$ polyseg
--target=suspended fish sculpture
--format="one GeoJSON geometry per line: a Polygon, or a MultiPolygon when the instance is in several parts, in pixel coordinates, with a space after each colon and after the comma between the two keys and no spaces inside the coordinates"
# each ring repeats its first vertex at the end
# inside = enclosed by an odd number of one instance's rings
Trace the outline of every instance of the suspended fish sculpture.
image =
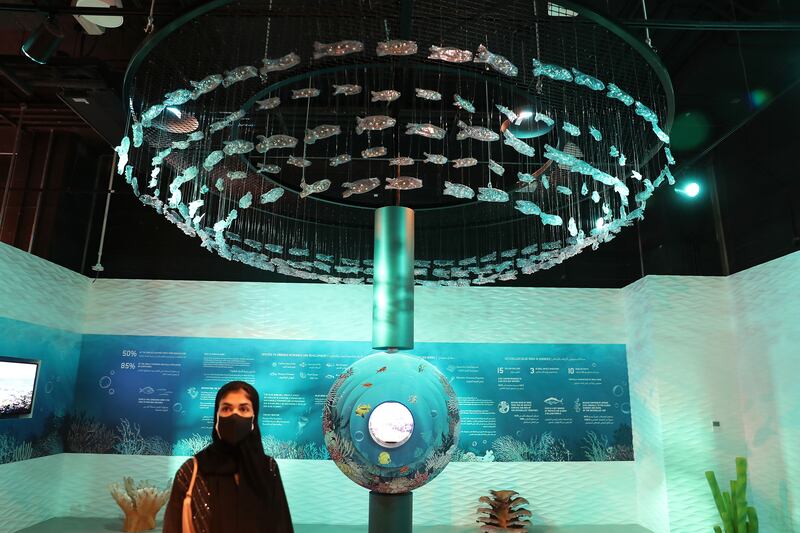
{"type": "Polygon", "coordinates": [[[281,148],[294,148],[297,144],[297,139],[289,135],[270,135],[269,137],[265,137],[262,135],[256,135],[256,139],[259,139],[259,143],[256,146],[256,151],[260,154],[264,154],[272,150],[277,150],[281,148]]]}
{"type": "Polygon", "coordinates": [[[504,174],[505,170],[501,165],[491,159],[489,159],[488,165],[490,170],[501,177],[504,174]]]}
{"type": "Polygon", "coordinates": [[[333,84],[332,86],[334,89],[333,95],[344,95],[348,96],[360,94],[363,91],[362,86],[355,84],[345,84],[341,85],[333,84]]]}
{"type": "Polygon", "coordinates": [[[574,78],[574,82],[578,85],[585,86],[593,90],[597,91],[601,91],[605,89],[605,83],[598,79],[594,77],[581,72],[574,68],[571,68],[574,78]]]}
{"type": "Polygon", "coordinates": [[[453,160],[453,168],[463,168],[475,166],[478,162],[477,159],[469,157],[471,158],[464,158],[453,160]]]}
{"type": "Polygon", "coordinates": [[[181,186],[185,183],[191,181],[197,177],[199,173],[199,169],[195,166],[190,166],[181,173],[177,175],[169,185],[169,190],[173,191],[181,186]]]}
{"type": "Polygon", "coordinates": [[[541,208],[537,204],[532,201],[524,200],[516,200],[514,208],[524,214],[529,215],[539,215],[541,212],[541,208]]]}
{"type": "Polygon", "coordinates": [[[620,153],[619,152],[618,148],[614,145],[611,145],[610,149],[609,150],[609,155],[612,157],[618,157],[620,153]]]}
{"type": "Polygon", "coordinates": [[[336,167],[348,163],[353,159],[349,154],[342,154],[329,159],[329,166],[336,167]]]}
{"type": "Polygon", "coordinates": [[[477,199],[480,201],[500,203],[509,201],[509,195],[505,191],[491,187],[478,187],[478,195],[477,199]]]}
{"type": "Polygon", "coordinates": [[[391,117],[383,115],[375,115],[362,118],[360,117],[356,117],[356,133],[360,135],[365,131],[377,131],[386,129],[395,126],[396,120],[391,117]]]}
{"type": "Polygon", "coordinates": [[[224,72],[224,78],[222,82],[223,87],[228,87],[234,84],[257,76],[258,72],[255,67],[247,65],[238,67],[229,71],[224,72]]]}
{"type": "Polygon", "coordinates": [[[588,188],[586,184],[587,183],[583,183],[581,189],[581,195],[586,196],[588,193],[588,188]]]}
{"type": "Polygon", "coordinates": [[[270,110],[275,108],[279,106],[281,102],[280,97],[273,97],[262,100],[259,100],[255,102],[258,106],[258,110],[270,110]]]}
{"type": "Polygon", "coordinates": [[[386,178],[387,185],[386,183],[385,189],[402,190],[412,190],[421,188],[423,185],[421,180],[414,177],[401,176],[397,178],[386,178]]]}
{"type": "Polygon", "coordinates": [[[117,154],[118,158],[117,165],[117,174],[122,175],[127,164],[129,159],[128,154],[130,147],[130,139],[125,135],[118,146],[113,149],[117,154]]]}
{"type": "Polygon", "coordinates": [[[397,56],[403,56],[416,54],[418,50],[418,46],[416,42],[408,40],[388,40],[390,41],[378,42],[376,50],[376,55],[380,57],[388,55],[397,56]]]}
{"type": "Polygon", "coordinates": [[[670,165],[674,165],[677,163],[676,162],[671,152],[671,149],[667,146],[664,147],[664,152],[669,166],[670,165]]]}
{"type": "Polygon", "coordinates": [[[391,89],[387,90],[379,91],[371,91],[371,102],[376,102],[383,101],[388,103],[397,100],[401,96],[401,92],[391,89]]]}
{"type": "Polygon", "coordinates": [[[405,134],[410,135],[417,135],[433,139],[441,140],[446,136],[446,132],[443,128],[427,123],[422,124],[416,123],[407,123],[405,134]]]}
{"type": "Polygon", "coordinates": [[[198,130],[188,135],[187,140],[191,142],[195,142],[201,140],[205,138],[205,135],[203,131],[198,130]]]}
{"type": "Polygon", "coordinates": [[[239,110],[226,116],[223,120],[211,123],[209,127],[209,132],[212,133],[221,130],[225,128],[244,117],[247,113],[243,110],[239,110]]]}
{"type": "Polygon", "coordinates": [[[223,192],[225,187],[224,186],[224,179],[222,178],[218,178],[215,183],[215,187],[218,191],[223,192]]]}
{"type": "Polygon", "coordinates": [[[165,94],[165,99],[162,103],[166,106],[179,106],[185,103],[190,100],[192,95],[192,91],[185,89],[180,89],[175,91],[165,94]]]}
{"type": "Polygon", "coordinates": [[[470,199],[474,198],[475,193],[473,189],[466,185],[461,184],[453,183],[449,181],[445,181],[445,188],[443,194],[455,197],[461,199],[470,199]]]}
{"type": "Polygon", "coordinates": [[[531,183],[534,181],[534,177],[532,174],[528,173],[518,172],[517,176],[519,180],[520,181],[526,183],[531,183]]]}
{"type": "Polygon", "coordinates": [[[577,236],[578,232],[577,226],[574,217],[570,217],[569,221],[568,222],[568,230],[571,236],[573,237],[577,236]]]}
{"type": "Polygon", "coordinates": [[[189,218],[195,217],[194,216],[198,209],[204,205],[204,200],[200,199],[199,199],[189,203],[188,208],[188,212],[189,218]]]}
{"type": "Polygon", "coordinates": [[[544,63],[535,58],[531,60],[534,68],[533,73],[534,76],[544,76],[559,81],[565,81],[569,82],[573,81],[573,77],[571,73],[568,69],[557,65],[544,63]]]}
{"type": "Polygon", "coordinates": [[[304,198],[310,195],[320,193],[328,190],[330,186],[331,182],[327,179],[323,179],[318,181],[311,184],[301,183],[301,190],[300,197],[304,198]]]}
{"type": "Polygon", "coordinates": [[[417,88],[415,90],[417,98],[420,98],[431,101],[441,101],[442,97],[441,93],[437,92],[438,91],[417,88]]]}
{"type": "Polygon", "coordinates": [[[609,83],[607,86],[608,90],[607,95],[608,98],[620,100],[624,105],[629,106],[634,103],[634,98],[625,92],[620,89],[619,87],[612,83],[609,83]]]}
{"type": "Polygon", "coordinates": [[[363,158],[370,158],[381,157],[387,154],[387,149],[383,145],[378,147],[374,147],[363,150],[361,154],[363,158]]]}
{"type": "Polygon", "coordinates": [[[561,216],[549,214],[543,212],[539,215],[543,224],[547,225],[558,226],[564,225],[561,216]]]}
{"type": "Polygon", "coordinates": [[[248,191],[247,193],[240,198],[238,204],[240,209],[245,209],[249,208],[252,204],[253,197],[252,192],[248,191]]]}
{"type": "Polygon", "coordinates": [[[342,198],[347,198],[355,194],[363,194],[377,188],[381,183],[378,178],[371,178],[367,179],[363,179],[352,182],[345,182],[341,185],[346,189],[342,194],[342,198]]]}
{"type": "Polygon", "coordinates": [[[479,141],[488,142],[499,140],[499,134],[488,129],[488,128],[477,126],[470,126],[460,120],[457,125],[460,129],[456,137],[457,140],[463,140],[467,138],[471,138],[479,141]]]}
{"type": "Polygon", "coordinates": [[[506,116],[509,121],[513,123],[518,120],[519,116],[515,112],[504,106],[499,104],[495,104],[496,107],[500,112],[506,116]]]}
{"type": "Polygon", "coordinates": [[[454,101],[453,105],[469,113],[475,113],[475,108],[473,104],[462,97],[458,94],[454,94],[453,97],[454,101]]]}
{"type": "Polygon", "coordinates": [[[531,157],[535,155],[535,149],[531,146],[514,136],[509,129],[505,129],[503,133],[504,137],[504,144],[509,146],[519,153],[526,156],[531,157]]]}
{"type": "Polygon", "coordinates": [[[287,70],[299,64],[301,60],[300,56],[292,52],[276,59],[263,58],[262,61],[263,66],[259,70],[260,74],[265,78],[269,72],[282,71],[287,70]]]}
{"type": "Polygon", "coordinates": [[[539,121],[543,122],[548,126],[553,126],[555,122],[553,119],[546,115],[539,112],[536,112],[534,116],[534,121],[540,122],[539,121]]]}
{"type": "Polygon", "coordinates": [[[540,177],[540,181],[544,189],[549,189],[549,180],[547,175],[543,173],[540,177]]]}
{"type": "Polygon", "coordinates": [[[223,76],[219,74],[212,74],[199,81],[189,81],[189,85],[193,87],[191,99],[196,100],[201,96],[217,89],[223,80],[223,76]]]}
{"type": "Polygon", "coordinates": [[[243,171],[228,171],[226,175],[230,180],[241,180],[246,178],[247,176],[247,172],[243,171]]]}
{"type": "Polygon", "coordinates": [[[557,192],[568,196],[572,195],[572,190],[566,186],[558,185],[556,188],[557,192]]]}
{"type": "Polygon", "coordinates": [[[423,151],[423,155],[427,158],[422,162],[426,163],[430,163],[434,164],[443,165],[448,162],[448,158],[442,155],[433,154],[429,154],[423,151]]]}
{"type": "Polygon", "coordinates": [[[171,144],[171,148],[174,150],[184,150],[189,148],[190,146],[190,141],[186,140],[182,140],[184,141],[173,141],[171,144]]]}
{"type": "Polygon", "coordinates": [[[152,166],[158,166],[162,164],[164,159],[172,152],[172,148],[167,147],[152,158],[151,163],[152,166]]]}
{"type": "Polygon", "coordinates": [[[258,163],[257,165],[258,169],[257,172],[262,173],[275,174],[279,173],[281,169],[278,165],[272,164],[266,164],[258,163]]]}
{"type": "Polygon", "coordinates": [[[513,77],[517,76],[518,72],[518,68],[506,58],[501,55],[492,53],[482,44],[478,46],[478,52],[474,57],[474,63],[485,63],[496,71],[508,76],[513,77]]]}
{"type": "Polygon", "coordinates": [[[564,121],[562,128],[564,131],[573,136],[580,136],[580,129],[576,125],[569,123],[571,122],[564,121]]]}
{"type": "Polygon", "coordinates": [[[143,112],[141,118],[141,122],[145,128],[151,125],[152,120],[159,116],[164,110],[166,106],[162,104],[155,104],[143,112]]]}
{"type": "Polygon", "coordinates": [[[664,132],[657,124],[651,122],[651,128],[660,140],[665,143],[670,143],[670,139],[669,135],[664,132]]]}
{"type": "Polygon", "coordinates": [[[301,157],[289,156],[287,160],[287,164],[300,168],[304,168],[310,166],[311,162],[306,159],[301,157]]]}
{"type": "Polygon", "coordinates": [[[316,97],[320,95],[320,90],[315,88],[303,88],[305,89],[292,90],[291,99],[295,100],[305,98],[312,98],[316,97]]]}
{"type": "Polygon", "coordinates": [[[361,52],[364,50],[364,45],[362,42],[354,40],[344,40],[333,43],[326,43],[314,42],[313,45],[314,50],[313,57],[315,59],[319,59],[330,56],[338,57],[354,53],[361,52]]]}
{"type": "Polygon", "coordinates": [[[591,197],[593,202],[595,203],[599,203],[600,199],[600,195],[599,195],[598,191],[593,191],[591,197]]]}
{"type": "Polygon", "coordinates": [[[406,166],[413,165],[414,161],[411,157],[407,157],[403,156],[404,157],[399,157],[393,158],[389,160],[389,166],[406,166]]]}
{"type": "Polygon", "coordinates": [[[203,167],[205,170],[210,172],[214,166],[224,159],[225,154],[222,150],[217,150],[210,153],[205,159],[203,163],[203,167]]]}
{"type": "Polygon", "coordinates": [[[642,174],[635,170],[633,170],[632,173],[631,178],[641,181],[642,179],[642,174]]]}
{"type": "Polygon", "coordinates": [[[618,159],[618,164],[621,166],[625,166],[626,164],[626,157],[624,153],[621,153],[618,159]]]}
{"type": "Polygon", "coordinates": [[[311,129],[307,129],[305,134],[304,141],[307,144],[313,144],[317,141],[341,134],[341,127],[337,125],[330,125],[324,124],[311,129]]]}
{"type": "Polygon", "coordinates": [[[441,47],[433,45],[429,49],[429,54],[428,59],[435,60],[439,60],[454,63],[461,63],[473,61],[473,56],[472,52],[468,50],[464,50],[454,47],[441,47]]]}
{"type": "Polygon", "coordinates": [[[658,118],[655,112],[637,100],[635,103],[635,113],[640,116],[641,116],[648,122],[654,125],[658,125],[658,118]]]}
{"type": "Polygon", "coordinates": [[[132,125],[133,146],[138,149],[142,145],[143,141],[143,127],[141,123],[134,121],[132,125]]]}

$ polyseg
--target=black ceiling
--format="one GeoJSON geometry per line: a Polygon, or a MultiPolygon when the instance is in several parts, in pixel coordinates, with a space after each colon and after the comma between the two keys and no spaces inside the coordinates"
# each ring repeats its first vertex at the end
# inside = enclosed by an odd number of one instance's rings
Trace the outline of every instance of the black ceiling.
{"type": "MultiPolygon", "coordinates": [[[[645,220],[596,251],[587,251],[557,267],[506,284],[522,286],[621,287],[647,274],[716,275],[738,271],[800,249],[800,179],[795,161],[795,129],[800,120],[800,5],[777,1],[701,2],[647,1],[651,42],[671,74],[676,94],[676,119],[671,135],[679,165],[674,173],[679,180],[692,178],[703,186],[700,196],[692,200],[664,190],[648,206],[645,220]]],[[[101,36],[86,36],[68,12],[69,1],[0,3],[0,153],[13,153],[19,116],[24,115],[12,181],[6,183],[11,156],[0,155],[0,190],[9,189],[3,212],[2,240],[74,270],[92,275],[103,226],[110,161],[109,143],[120,137],[124,121],[121,86],[126,64],[142,38],[149,2],[125,1],[126,24],[101,36]],[[67,35],[56,56],[45,66],[34,64],[19,54],[19,46],[42,17],[50,6],[67,35]]],[[[225,260],[202,249],[164,219],[143,208],[120,179],[114,182],[105,232],[103,256],[104,277],[260,281],[298,281],[225,260]]],[[[641,0],[582,2],[593,9],[605,13],[645,40],[641,0]]],[[[187,8],[189,2],[158,1],[155,10],[157,28],[187,8]]]]}

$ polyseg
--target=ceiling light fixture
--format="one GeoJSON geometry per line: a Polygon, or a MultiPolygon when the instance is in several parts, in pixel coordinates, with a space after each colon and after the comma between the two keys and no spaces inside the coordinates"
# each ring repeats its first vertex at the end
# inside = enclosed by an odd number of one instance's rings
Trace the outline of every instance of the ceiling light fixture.
{"type": "Polygon", "coordinates": [[[30,59],[35,62],[41,64],[46,64],[50,57],[58,48],[64,36],[57,22],[54,18],[48,17],[34,30],[23,44],[21,48],[21,52],[30,59]]]}

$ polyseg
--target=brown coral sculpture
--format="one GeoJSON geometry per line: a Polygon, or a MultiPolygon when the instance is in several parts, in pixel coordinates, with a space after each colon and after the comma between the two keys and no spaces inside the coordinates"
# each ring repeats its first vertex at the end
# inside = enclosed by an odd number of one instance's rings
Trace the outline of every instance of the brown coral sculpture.
{"type": "Polygon", "coordinates": [[[161,490],[147,481],[141,481],[135,485],[132,477],[124,477],[124,489],[115,483],[109,487],[111,495],[124,512],[125,518],[122,531],[127,532],[140,532],[154,529],[156,524],[155,517],[170,495],[170,487],[161,490]]]}
{"type": "Polygon", "coordinates": [[[478,513],[485,516],[479,516],[477,522],[481,523],[480,529],[481,533],[512,532],[528,531],[529,519],[532,515],[530,511],[521,507],[530,503],[524,498],[520,497],[516,491],[510,490],[495,491],[491,490],[492,497],[482,496],[478,501],[490,506],[477,508],[478,513]]]}

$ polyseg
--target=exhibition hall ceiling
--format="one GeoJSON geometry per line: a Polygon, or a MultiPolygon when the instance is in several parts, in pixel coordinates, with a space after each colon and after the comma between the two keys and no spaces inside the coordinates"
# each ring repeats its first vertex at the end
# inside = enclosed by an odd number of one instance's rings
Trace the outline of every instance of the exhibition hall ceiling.
{"type": "MultiPolygon", "coordinates": [[[[674,118],[670,135],[678,164],[671,169],[681,190],[692,181],[701,187],[695,198],[664,189],[649,202],[644,219],[595,251],[589,250],[551,269],[502,283],[519,286],[580,286],[621,287],[647,274],[717,275],[734,272],[800,248],[800,186],[787,170],[794,164],[789,132],[798,121],[800,54],[796,36],[800,30],[800,7],[777,1],[687,2],[647,2],[647,25],[640,0],[578,2],[616,22],[642,41],[648,39],[670,75],[675,95],[674,118]]],[[[0,184],[13,174],[3,212],[2,240],[91,277],[104,227],[103,277],[263,281],[290,282],[299,280],[225,260],[204,250],[152,210],[143,208],[119,175],[114,180],[106,224],[104,218],[112,150],[126,130],[123,82],[128,63],[144,39],[150,2],[123,1],[124,24],[91,36],[72,14],[76,11],[64,0],[47,4],[13,1],[0,6],[0,184]],[[65,36],[48,63],[40,66],[20,54],[20,46],[50,10],[65,36]],[[22,117],[18,159],[9,173],[18,120],[22,117]]],[[[307,47],[325,30],[307,22],[325,17],[371,41],[395,21],[406,2],[377,2],[381,9],[354,13],[324,2],[309,2],[301,10],[284,3],[236,2],[220,14],[220,27],[228,27],[232,19],[262,12],[273,4],[275,31],[295,31],[307,47]]],[[[464,1],[449,3],[451,24],[513,25],[525,13],[503,12],[505,3],[464,1]]],[[[153,22],[157,30],[198,3],[171,0],[155,2],[153,22]]],[[[431,23],[425,2],[417,2],[411,17],[412,32],[439,31],[425,40],[441,41],[443,22],[431,23]]],[[[465,211],[463,226],[474,234],[460,240],[494,239],[479,224],[491,223],[486,210],[465,211]]],[[[455,239],[443,233],[436,244],[425,243],[444,256],[457,254],[455,239]]],[[[465,88],[461,79],[444,77],[438,89],[447,96],[465,88]]],[[[497,49],[525,47],[525,34],[509,31],[509,43],[497,43],[497,49]]],[[[299,121],[300,108],[287,108],[282,120],[299,121]]],[[[419,195],[420,206],[432,205],[442,197],[419,195]]],[[[221,63],[198,69],[209,74],[225,66],[221,63]]],[[[254,42],[264,40],[256,27],[239,29],[259,36],[254,42]]],[[[547,33],[550,41],[576,38],[547,33]]],[[[191,53],[173,59],[192,63],[191,53]]],[[[317,200],[309,199],[304,204],[319,210],[317,200]]],[[[624,64],[628,58],[620,57],[609,66],[624,64]]],[[[237,33],[228,42],[244,42],[237,33]]]]}

